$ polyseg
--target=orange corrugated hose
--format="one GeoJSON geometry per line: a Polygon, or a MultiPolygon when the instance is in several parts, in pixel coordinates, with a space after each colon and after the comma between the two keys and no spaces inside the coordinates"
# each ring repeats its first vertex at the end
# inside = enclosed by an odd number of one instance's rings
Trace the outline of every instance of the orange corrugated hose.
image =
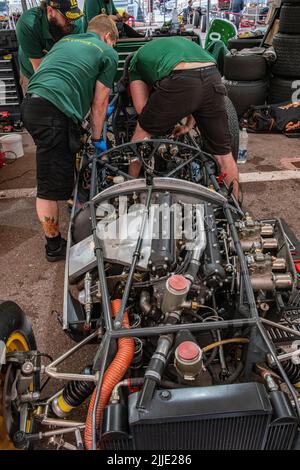
{"type": "MultiPolygon", "coordinates": [[[[104,375],[100,396],[96,412],[96,426],[97,430],[101,424],[101,422],[103,411],[108,402],[115,385],[122,380],[132,361],[134,356],[134,338],[118,338],[118,350],[114,359],[107,369],[104,375]]],[[[88,451],[92,449],[92,415],[96,394],[96,387],[90,401],[87,415],[85,433],[84,439],[85,443],[85,447],[88,451]]],[[[115,317],[120,309],[122,303],[120,299],[116,299],[111,302],[113,317],[115,317]]],[[[128,314],[125,312],[123,323],[123,328],[129,328],[128,314]]]]}

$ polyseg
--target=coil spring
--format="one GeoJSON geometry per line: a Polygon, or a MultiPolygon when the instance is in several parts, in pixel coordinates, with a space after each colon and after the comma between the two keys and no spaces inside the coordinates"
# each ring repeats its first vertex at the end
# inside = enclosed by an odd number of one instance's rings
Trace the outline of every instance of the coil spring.
{"type": "Polygon", "coordinates": [[[286,373],[288,377],[292,384],[296,384],[296,383],[300,382],[300,365],[294,363],[290,360],[281,364],[286,373]]]}
{"type": "MultiPolygon", "coordinates": [[[[79,406],[90,396],[93,391],[95,387],[94,382],[84,381],[71,381],[67,383],[63,391],[63,398],[66,403],[70,406],[74,408],[79,406]]],[[[90,374],[92,369],[87,368],[83,373],[86,374],[90,374]]]]}

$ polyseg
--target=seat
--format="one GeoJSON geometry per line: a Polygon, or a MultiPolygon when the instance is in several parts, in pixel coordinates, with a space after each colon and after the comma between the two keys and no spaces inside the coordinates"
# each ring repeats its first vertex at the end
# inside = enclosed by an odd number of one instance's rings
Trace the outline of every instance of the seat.
{"type": "Polygon", "coordinates": [[[229,21],[225,19],[214,19],[211,23],[206,37],[205,44],[205,49],[207,49],[213,41],[217,40],[221,40],[226,47],[228,43],[228,40],[232,38],[236,38],[238,33],[235,25],[229,21]]]}

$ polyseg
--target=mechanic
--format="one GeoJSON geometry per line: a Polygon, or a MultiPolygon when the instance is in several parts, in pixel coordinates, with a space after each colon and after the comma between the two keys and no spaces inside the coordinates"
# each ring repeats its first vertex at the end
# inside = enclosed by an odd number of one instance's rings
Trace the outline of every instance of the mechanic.
{"type": "Polygon", "coordinates": [[[106,117],[109,95],[117,69],[118,55],[113,49],[118,37],[118,31],[114,22],[105,15],[98,15],[89,23],[87,33],[71,35],[60,40],[51,50],[43,60],[38,69],[29,81],[28,92],[21,106],[22,118],[25,126],[33,138],[37,147],[37,193],[36,206],[38,217],[42,224],[46,239],[46,260],[57,261],[65,258],[66,242],[61,236],[59,226],[58,200],[68,200],[71,196],[74,183],[74,170],[76,154],[80,147],[80,125],[91,107],[91,119],[92,139],[96,149],[103,149],[103,141],[101,141],[102,128],[106,117]]]}
{"type": "Polygon", "coordinates": [[[191,24],[196,27],[199,27],[202,14],[201,12],[201,8],[194,8],[193,5],[193,0],[189,0],[188,2],[188,6],[183,10],[183,23],[186,24],[191,24]]]}
{"type": "MultiPolygon", "coordinates": [[[[132,140],[137,141],[154,136],[160,136],[172,133],[176,136],[187,133],[197,124],[205,144],[205,150],[213,155],[221,170],[226,175],[225,180],[228,185],[232,182],[235,196],[238,196],[238,169],[231,151],[231,138],[229,130],[224,97],[226,90],[212,56],[191,40],[181,37],[171,37],[151,41],[138,50],[132,58],[129,69],[130,89],[135,109],[139,115],[137,125],[132,140]],[[177,123],[186,117],[185,125],[176,126],[177,123]]],[[[139,161],[132,161],[129,168],[129,173],[136,178],[139,174],[141,165],[139,161]]]]}
{"type": "Polygon", "coordinates": [[[242,12],[244,8],[244,0],[233,0],[232,7],[232,11],[234,14],[234,22],[235,24],[237,29],[239,29],[240,22],[241,20],[242,12]]]}
{"type": "Polygon", "coordinates": [[[132,38],[137,37],[145,37],[136,31],[128,25],[126,23],[130,17],[130,16],[127,12],[123,12],[123,15],[119,14],[114,4],[113,0],[85,0],[84,5],[84,27],[86,28],[89,21],[95,16],[101,14],[105,14],[109,16],[112,20],[116,22],[119,30],[120,36],[124,36],[132,38]]]}
{"type": "Polygon", "coordinates": [[[20,83],[25,96],[28,85],[28,81],[41,62],[43,58],[58,40],[67,35],[73,33],[83,33],[83,25],[81,17],[84,15],[79,8],[76,0],[47,0],[41,2],[41,6],[32,8],[23,13],[16,26],[16,33],[19,46],[18,56],[20,67],[20,83]]]}

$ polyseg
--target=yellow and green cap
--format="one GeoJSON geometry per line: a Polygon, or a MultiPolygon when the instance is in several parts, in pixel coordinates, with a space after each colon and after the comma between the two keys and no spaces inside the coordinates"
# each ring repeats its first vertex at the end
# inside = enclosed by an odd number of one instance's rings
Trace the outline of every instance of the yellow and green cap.
{"type": "Polygon", "coordinates": [[[78,6],[77,0],[47,0],[47,5],[51,7],[60,11],[66,19],[72,20],[76,20],[83,16],[84,15],[83,13],[78,6]]]}

